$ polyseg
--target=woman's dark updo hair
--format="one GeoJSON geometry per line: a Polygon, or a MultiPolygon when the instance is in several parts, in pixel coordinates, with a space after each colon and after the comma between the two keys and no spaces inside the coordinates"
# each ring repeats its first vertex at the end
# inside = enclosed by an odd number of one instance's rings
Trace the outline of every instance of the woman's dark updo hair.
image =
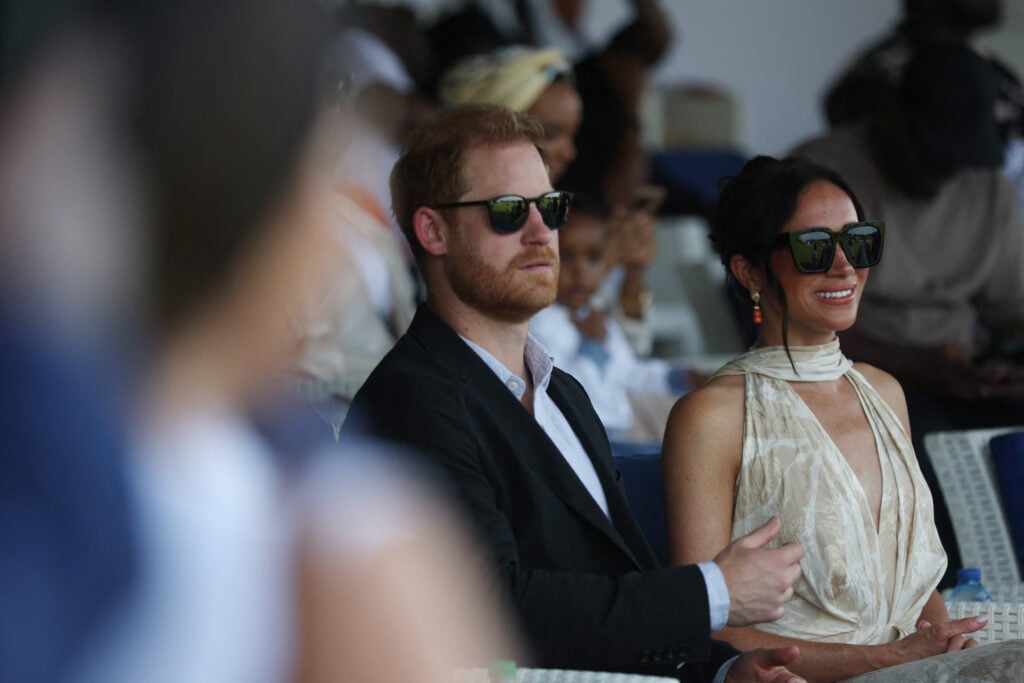
{"type": "Polygon", "coordinates": [[[744,302],[750,294],[732,275],[729,262],[732,256],[741,255],[756,267],[764,264],[767,282],[781,304],[783,344],[788,348],[788,308],[784,293],[771,267],[770,256],[776,236],[795,213],[801,194],[816,181],[826,181],[840,188],[852,201],[858,220],[865,220],[862,206],[852,189],[838,173],[805,157],[793,156],[780,159],[762,155],[748,160],[738,174],[726,179],[721,187],[711,228],[710,238],[725,268],[729,288],[744,302]]]}

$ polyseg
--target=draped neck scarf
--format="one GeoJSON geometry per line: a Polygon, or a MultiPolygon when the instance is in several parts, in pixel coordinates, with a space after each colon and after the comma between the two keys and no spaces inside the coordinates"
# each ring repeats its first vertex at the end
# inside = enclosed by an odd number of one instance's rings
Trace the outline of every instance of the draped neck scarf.
{"type": "Polygon", "coordinates": [[[789,357],[784,346],[755,347],[728,363],[716,372],[714,376],[755,374],[791,382],[818,382],[835,380],[845,375],[852,367],[852,362],[841,353],[838,338],[824,344],[811,346],[789,346],[789,357]]]}

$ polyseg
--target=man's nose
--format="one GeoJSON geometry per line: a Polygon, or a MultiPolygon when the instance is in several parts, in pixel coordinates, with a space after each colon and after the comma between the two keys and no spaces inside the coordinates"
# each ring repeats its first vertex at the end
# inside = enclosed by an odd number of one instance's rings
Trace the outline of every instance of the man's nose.
{"type": "Polygon", "coordinates": [[[522,229],[522,238],[524,242],[547,244],[557,237],[557,232],[548,227],[544,222],[536,203],[529,204],[529,213],[525,224],[522,229]]]}

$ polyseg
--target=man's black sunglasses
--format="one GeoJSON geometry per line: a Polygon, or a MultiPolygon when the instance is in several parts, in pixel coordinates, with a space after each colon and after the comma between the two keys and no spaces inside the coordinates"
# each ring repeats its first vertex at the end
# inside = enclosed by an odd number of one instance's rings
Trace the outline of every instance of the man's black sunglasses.
{"type": "Polygon", "coordinates": [[[884,243],[885,224],[882,220],[850,223],[837,232],[825,227],[813,227],[779,234],[774,241],[774,247],[789,247],[795,265],[798,271],[805,274],[812,274],[828,272],[834,260],[836,242],[840,244],[849,263],[855,268],[866,268],[875,266],[880,262],[884,243]]]}
{"type": "Polygon", "coordinates": [[[529,214],[529,204],[535,203],[545,225],[552,229],[557,229],[566,223],[573,197],[573,193],[561,191],[553,191],[530,199],[517,195],[505,195],[485,200],[458,202],[447,202],[434,205],[435,209],[471,206],[486,206],[492,226],[500,234],[513,234],[525,224],[529,214]]]}

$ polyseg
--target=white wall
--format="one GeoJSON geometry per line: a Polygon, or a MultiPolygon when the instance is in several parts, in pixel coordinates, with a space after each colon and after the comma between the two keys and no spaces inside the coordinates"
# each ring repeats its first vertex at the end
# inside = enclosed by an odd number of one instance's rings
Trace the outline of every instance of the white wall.
{"type": "Polygon", "coordinates": [[[1024,75],[1024,0],[1004,0],[1005,14],[1004,22],[999,31],[985,37],[985,43],[989,46],[1005,61],[1012,66],[1019,76],[1024,75]]]}
{"type": "Polygon", "coordinates": [[[661,2],[679,32],[674,46],[653,76],[656,83],[669,84],[710,83],[728,89],[738,101],[740,116],[739,142],[751,153],[783,154],[798,142],[825,129],[820,99],[828,84],[856,52],[895,23],[900,3],[896,0],[677,0],[661,2]]]}

